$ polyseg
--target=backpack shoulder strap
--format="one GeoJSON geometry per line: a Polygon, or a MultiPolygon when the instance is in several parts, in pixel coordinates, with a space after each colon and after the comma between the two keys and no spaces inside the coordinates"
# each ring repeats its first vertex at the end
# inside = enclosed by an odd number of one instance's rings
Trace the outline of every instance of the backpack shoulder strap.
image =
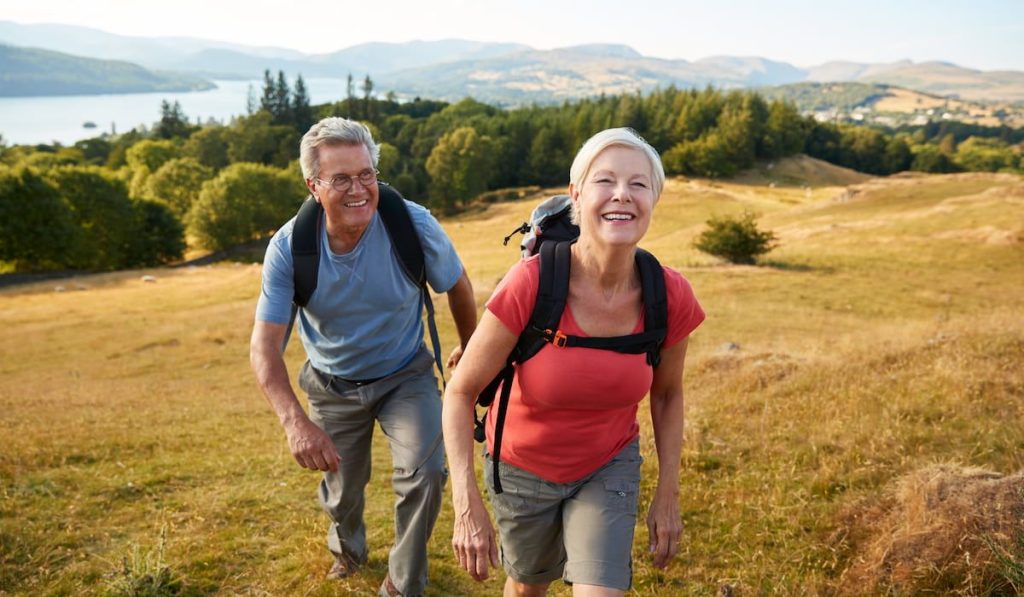
{"type": "Polygon", "coordinates": [[[306,306],[317,286],[317,277],[320,255],[320,231],[323,209],[319,202],[311,195],[304,201],[297,214],[293,229],[291,241],[291,252],[293,263],[294,291],[293,302],[300,307],[306,306]]]}
{"type": "Polygon", "coordinates": [[[541,243],[539,262],[539,279],[536,300],[529,322],[520,337],[514,353],[514,361],[520,363],[534,356],[557,330],[567,301],[571,259],[571,247],[574,241],[562,241],[541,243]]]}
{"type": "Polygon", "coordinates": [[[323,211],[322,205],[311,195],[301,205],[294,222],[291,240],[291,253],[293,265],[293,298],[290,315],[281,349],[283,354],[286,350],[299,308],[306,306],[317,286],[320,252],[320,227],[323,211]]]}
{"type": "Polygon", "coordinates": [[[398,259],[407,278],[420,289],[423,304],[427,314],[427,321],[435,362],[442,381],[442,387],[446,385],[442,360],[439,335],[436,324],[434,307],[427,284],[425,258],[421,242],[404,199],[398,191],[386,183],[378,182],[378,211],[398,259]]]}
{"type": "Polygon", "coordinates": [[[410,214],[401,194],[391,186],[383,182],[378,183],[379,195],[378,211],[405,274],[415,286],[422,286],[426,284],[426,277],[425,260],[421,243],[410,214]]]}
{"type": "Polygon", "coordinates": [[[660,363],[660,347],[662,342],[667,334],[668,321],[667,304],[667,293],[664,278],[664,270],[654,255],[642,249],[637,249],[636,260],[640,272],[644,311],[645,331],[658,335],[660,340],[651,344],[647,352],[647,362],[653,367],[657,367],[660,363]]]}

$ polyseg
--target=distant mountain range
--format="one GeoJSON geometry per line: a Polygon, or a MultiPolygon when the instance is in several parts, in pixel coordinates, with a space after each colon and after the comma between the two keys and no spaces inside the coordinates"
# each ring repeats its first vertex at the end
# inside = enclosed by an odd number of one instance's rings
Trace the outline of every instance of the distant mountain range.
{"type": "MultiPolygon", "coordinates": [[[[369,73],[379,92],[394,91],[401,96],[456,100],[467,96],[502,105],[557,101],[597,95],[649,90],[665,86],[737,88],[771,86],[805,82],[859,82],[904,87],[924,92],[981,101],[1024,101],[1024,71],[977,71],[942,62],[872,64],[849,62],[832,62],[806,68],[758,57],[711,57],[695,61],[648,58],[627,46],[604,44],[577,46],[544,51],[513,43],[489,43],[455,40],[360,44],[333,53],[310,55],[282,48],[248,46],[191,38],[148,38],[121,36],[83,27],[60,25],[24,25],[0,20],[0,43],[33,47],[108,60],[129,59],[148,69],[172,70],[208,78],[260,78],[264,69],[283,70],[290,76],[345,78],[350,73],[359,81],[369,73]]],[[[44,79],[51,67],[40,61],[38,77],[44,79]]],[[[0,78],[6,73],[0,64],[0,78]]]]}

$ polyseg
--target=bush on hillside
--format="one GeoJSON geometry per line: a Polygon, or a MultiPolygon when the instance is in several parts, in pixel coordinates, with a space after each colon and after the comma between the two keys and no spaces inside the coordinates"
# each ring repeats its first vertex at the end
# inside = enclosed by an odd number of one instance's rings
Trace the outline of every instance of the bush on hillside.
{"type": "Polygon", "coordinates": [[[47,172],[47,179],[55,185],[71,209],[71,217],[77,229],[72,247],[65,259],[67,265],[74,269],[95,270],[112,270],[141,264],[136,262],[130,245],[139,232],[137,215],[125,184],[107,169],[91,166],[64,166],[47,172]]]}
{"type": "Polygon", "coordinates": [[[768,252],[775,247],[776,236],[770,231],[762,231],[757,228],[755,213],[745,212],[739,216],[725,216],[713,217],[707,221],[708,229],[702,232],[694,243],[696,249],[738,264],[753,264],[758,256],[768,252]]]}
{"type": "Polygon", "coordinates": [[[66,262],[76,230],[70,206],[55,186],[31,169],[22,167],[0,171],[0,260],[12,263],[16,271],[33,271],[49,269],[60,269],[67,266],[66,262]]]}
{"type": "Polygon", "coordinates": [[[248,163],[238,163],[225,168],[218,176],[204,183],[197,200],[188,214],[188,232],[198,240],[200,245],[211,250],[222,250],[253,240],[282,225],[295,214],[307,192],[300,180],[296,180],[289,170],[283,170],[260,164],[248,163]]]}
{"type": "Polygon", "coordinates": [[[203,183],[213,177],[214,173],[212,169],[202,164],[194,158],[187,157],[173,159],[166,162],[150,176],[145,181],[145,197],[167,205],[178,219],[184,220],[193,203],[197,199],[203,183]]]}

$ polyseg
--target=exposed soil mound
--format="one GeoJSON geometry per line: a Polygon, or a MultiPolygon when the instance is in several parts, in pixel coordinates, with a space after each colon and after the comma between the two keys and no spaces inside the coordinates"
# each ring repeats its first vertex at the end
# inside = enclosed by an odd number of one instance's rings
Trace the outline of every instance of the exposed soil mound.
{"type": "Polygon", "coordinates": [[[757,167],[737,175],[732,181],[741,183],[795,185],[816,187],[825,186],[846,186],[868,180],[871,176],[801,154],[761,164],[757,167]]]}
{"type": "Polygon", "coordinates": [[[963,468],[951,465],[935,465],[903,477],[881,500],[860,503],[845,514],[836,538],[849,542],[854,554],[851,565],[840,577],[838,589],[845,594],[915,594],[932,592],[967,594],[1014,594],[1024,589],[1015,585],[1021,578],[1007,573],[1015,560],[1019,567],[1024,555],[1024,472],[1005,476],[975,468],[963,468]]]}
{"type": "Polygon", "coordinates": [[[761,353],[752,355],[730,352],[706,358],[697,365],[697,372],[702,376],[717,376],[723,378],[727,383],[750,389],[762,388],[786,378],[799,368],[799,362],[790,356],[780,353],[761,353]]]}

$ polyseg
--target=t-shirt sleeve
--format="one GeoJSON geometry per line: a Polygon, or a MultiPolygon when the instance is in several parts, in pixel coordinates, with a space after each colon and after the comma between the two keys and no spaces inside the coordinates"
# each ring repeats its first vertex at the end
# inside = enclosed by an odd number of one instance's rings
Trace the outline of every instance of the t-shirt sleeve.
{"type": "Polygon", "coordinates": [[[412,202],[407,202],[423,248],[428,282],[431,288],[437,293],[444,293],[451,289],[463,273],[463,266],[452,242],[437,220],[427,209],[412,202]]]}
{"type": "Polygon", "coordinates": [[[665,266],[664,273],[668,306],[668,331],[663,346],[667,348],[683,340],[701,324],[705,318],[705,313],[699,303],[689,282],[679,273],[665,266]]]}
{"type": "Polygon", "coordinates": [[[291,315],[291,307],[294,291],[293,267],[289,243],[290,235],[283,234],[286,228],[282,228],[271,240],[268,245],[263,264],[261,290],[257,305],[255,319],[259,321],[264,321],[287,325],[291,315]]]}
{"type": "Polygon", "coordinates": [[[521,260],[509,269],[486,303],[486,308],[493,314],[516,336],[520,335],[528,323],[534,307],[539,279],[539,257],[535,255],[521,260]]]}

